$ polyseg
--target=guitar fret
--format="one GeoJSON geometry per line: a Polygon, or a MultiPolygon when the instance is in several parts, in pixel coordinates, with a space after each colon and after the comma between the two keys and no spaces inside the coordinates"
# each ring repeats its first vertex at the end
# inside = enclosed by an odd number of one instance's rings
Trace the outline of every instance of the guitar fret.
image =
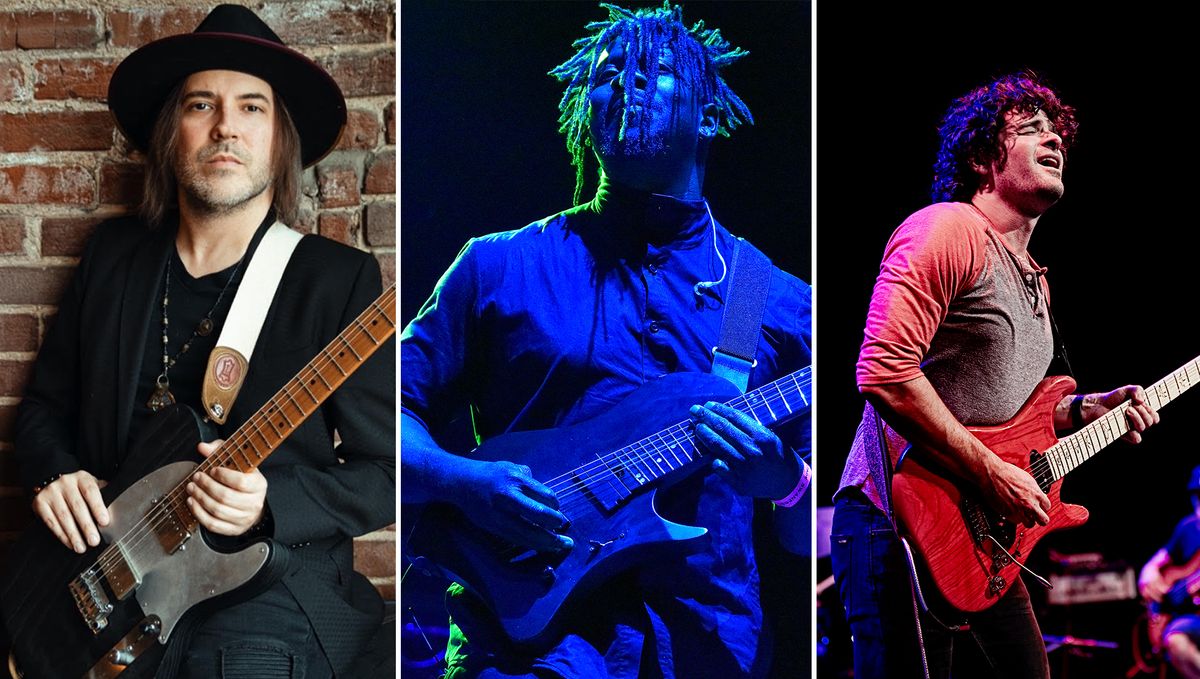
{"type": "Polygon", "coordinates": [[[793,414],[793,410],[787,400],[777,381],[773,383],[781,401],[782,401],[789,414],[793,414]]]}
{"type": "Polygon", "coordinates": [[[371,340],[374,344],[378,345],[379,342],[370,331],[369,327],[363,322],[357,319],[356,318],[356,322],[361,329],[371,340]]]}
{"type": "Polygon", "coordinates": [[[320,402],[313,393],[308,387],[303,380],[300,380],[299,383],[301,387],[306,393],[316,406],[320,402]]]}
{"type": "Polygon", "coordinates": [[[355,357],[357,361],[362,361],[362,358],[354,348],[352,344],[344,336],[340,336],[341,341],[346,347],[355,357]]]}
{"type": "Polygon", "coordinates": [[[347,374],[337,362],[336,357],[330,352],[326,351],[325,353],[329,358],[334,367],[344,376],[347,374]]]}

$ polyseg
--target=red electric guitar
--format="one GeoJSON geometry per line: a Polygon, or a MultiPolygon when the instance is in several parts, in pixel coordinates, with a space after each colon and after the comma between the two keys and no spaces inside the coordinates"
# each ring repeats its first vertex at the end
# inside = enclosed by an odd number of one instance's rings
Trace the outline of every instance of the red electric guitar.
{"type": "MultiPolygon", "coordinates": [[[[1063,503],[1060,498],[1061,478],[1130,430],[1125,413],[1127,401],[1071,435],[1058,440],[1053,427],[1053,410],[1063,397],[1074,392],[1075,381],[1063,375],[1044,379],[1013,418],[1003,425],[967,428],[1002,459],[1029,471],[1050,500],[1049,523],[1028,528],[999,516],[979,496],[965,491],[954,481],[907,455],[897,465],[892,487],[893,503],[901,531],[926,567],[939,593],[953,607],[967,613],[983,610],[995,603],[1012,585],[1036,543],[1049,532],[1085,524],[1089,513],[1082,506],[1063,503]]],[[[1200,357],[1195,358],[1146,390],[1148,404],[1157,411],[1200,381],[1200,357]]]]}

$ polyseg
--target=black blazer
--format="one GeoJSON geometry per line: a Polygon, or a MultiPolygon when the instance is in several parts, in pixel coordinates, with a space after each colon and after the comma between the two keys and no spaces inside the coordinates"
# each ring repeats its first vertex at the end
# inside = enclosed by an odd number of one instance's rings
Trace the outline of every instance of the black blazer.
{"type": "MultiPolygon", "coordinates": [[[[40,351],[16,423],[15,452],[24,485],[29,490],[54,475],[84,469],[101,479],[112,477],[125,455],[149,316],[157,312],[166,260],[174,243],[175,228],[151,229],[129,216],[104,222],[91,238],[40,351]]],[[[262,465],[275,539],[293,547],[303,566],[283,580],[308,616],[335,670],[346,666],[379,620],[380,600],[362,576],[352,571],[352,538],[395,522],[395,342],[390,340],[262,465]],[[333,439],[335,429],[342,441],[335,454],[333,439]]],[[[379,265],[371,255],[316,235],[302,238],[286,268],[253,353],[243,388],[220,435],[231,434],[381,293],[379,265]]]]}

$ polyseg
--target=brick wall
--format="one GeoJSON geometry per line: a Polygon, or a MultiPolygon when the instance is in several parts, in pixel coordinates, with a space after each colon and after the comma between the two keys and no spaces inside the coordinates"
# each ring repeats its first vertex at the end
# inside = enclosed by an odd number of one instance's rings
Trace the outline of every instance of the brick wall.
{"type": "MultiPolygon", "coordinates": [[[[94,225],[103,219],[132,211],[141,197],[141,168],[112,123],[105,101],[109,76],[123,57],[149,40],[193,30],[217,0],[6,0],[0,4],[0,560],[28,517],[12,460],[12,420],[36,352],[84,242],[94,225]]],[[[380,260],[387,286],[395,279],[395,15],[390,0],[305,0],[244,3],[252,7],[285,41],[327,68],[343,88],[348,100],[349,123],[335,151],[305,175],[299,230],[318,233],[371,252],[380,260]]],[[[395,599],[395,533],[391,528],[360,538],[355,549],[357,568],[368,575],[386,597],[395,599]]]]}

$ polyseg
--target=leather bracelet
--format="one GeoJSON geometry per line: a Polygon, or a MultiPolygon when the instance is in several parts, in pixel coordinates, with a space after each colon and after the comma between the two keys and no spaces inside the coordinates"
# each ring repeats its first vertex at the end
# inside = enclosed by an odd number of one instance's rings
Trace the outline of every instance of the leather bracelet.
{"type": "Polygon", "coordinates": [[[63,476],[63,473],[59,473],[49,477],[33,488],[33,494],[36,495],[46,488],[48,486],[63,476]]]}
{"type": "Polygon", "coordinates": [[[1074,429],[1079,429],[1083,427],[1084,423],[1082,415],[1082,408],[1084,397],[1082,394],[1074,396],[1069,409],[1071,424],[1074,429]]]}
{"type": "Polygon", "coordinates": [[[788,495],[781,499],[773,501],[776,506],[785,508],[789,508],[797,504],[809,487],[812,477],[812,469],[803,459],[799,459],[801,466],[802,464],[801,474],[796,486],[788,495]]]}

